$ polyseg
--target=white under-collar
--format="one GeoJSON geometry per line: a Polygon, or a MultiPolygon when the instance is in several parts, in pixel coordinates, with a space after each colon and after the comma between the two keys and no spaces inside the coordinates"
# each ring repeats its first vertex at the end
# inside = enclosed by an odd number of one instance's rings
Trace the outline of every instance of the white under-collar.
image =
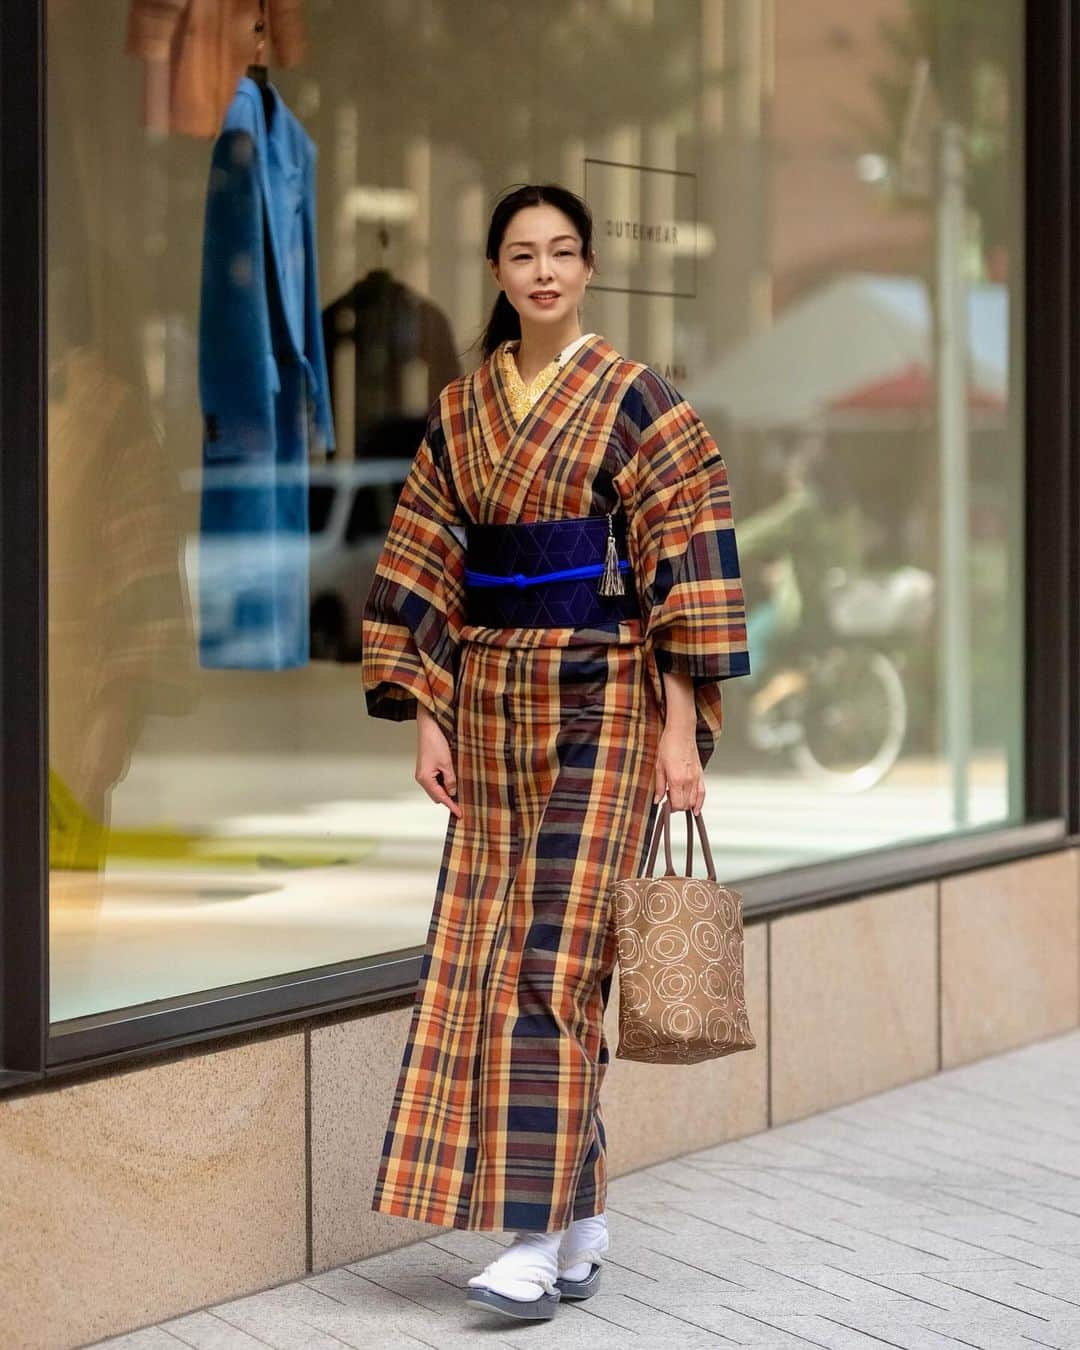
{"type": "MultiPolygon", "coordinates": [[[[576,351],[590,338],[598,335],[590,332],[581,335],[565,346],[554,358],[559,367],[565,364],[576,351]]],[[[520,345],[520,338],[507,340],[506,346],[516,352],[520,345]]]]}
{"type": "Polygon", "coordinates": [[[558,355],[558,359],[560,366],[566,362],[588,339],[597,335],[593,333],[586,333],[581,335],[562,349],[558,355]]]}

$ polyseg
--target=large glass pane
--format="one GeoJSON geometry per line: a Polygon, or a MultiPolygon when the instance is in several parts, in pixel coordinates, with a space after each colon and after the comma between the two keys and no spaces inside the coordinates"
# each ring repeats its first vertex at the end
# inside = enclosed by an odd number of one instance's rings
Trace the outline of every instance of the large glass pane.
{"type": "MultiPolygon", "coordinates": [[[[49,0],[49,657],[52,1018],[57,1021],[413,946],[424,940],[447,817],[413,782],[415,727],[367,718],[359,676],[360,613],[388,521],[431,401],[453,376],[472,369],[495,289],[482,255],[489,208],[510,183],[554,179],[585,195],[594,213],[599,264],[582,325],[668,376],[704,417],[728,461],[750,617],[753,676],[725,684],[725,731],[709,771],[705,821],[726,879],[1022,818],[1022,698],[1021,3],[962,0],[556,0],[516,7],[472,0],[271,5],[270,77],[315,144],[318,289],[304,304],[326,347],[336,454],[304,417],[284,498],[291,525],[270,570],[260,533],[221,528],[220,502],[258,522],[266,485],[216,464],[199,397],[200,307],[215,136],[254,46],[253,5],[49,0]],[[295,660],[274,669],[273,620],[289,615],[295,660]]],[[[237,338],[235,392],[297,376],[237,338]]],[[[252,267],[275,240],[252,235],[252,267]]],[[[294,202],[274,228],[294,228],[294,202]]]]}

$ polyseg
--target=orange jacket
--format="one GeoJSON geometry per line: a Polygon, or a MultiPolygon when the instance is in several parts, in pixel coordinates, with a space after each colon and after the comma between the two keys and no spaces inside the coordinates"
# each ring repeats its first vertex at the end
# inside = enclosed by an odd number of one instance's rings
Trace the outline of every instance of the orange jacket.
{"type": "MultiPolygon", "coordinates": [[[[216,137],[242,74],[255,57],[255,24],[259,11],[258,0],[132,0],[125,49],[145,61],[144,125],[155,130],[208,138],[216,137]]],[[[267,29],[263,60],[270,65],[272,44],[274,64],[290,68],[303,59],[306,47],[306,27],[301,0],[266,0],[267,29]]]]}

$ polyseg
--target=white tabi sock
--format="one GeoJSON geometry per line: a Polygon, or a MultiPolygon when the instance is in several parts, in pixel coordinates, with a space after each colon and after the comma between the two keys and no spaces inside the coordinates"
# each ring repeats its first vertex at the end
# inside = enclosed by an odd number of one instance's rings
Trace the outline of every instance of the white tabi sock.
{"type": "Polygon", "coordinates": [[[603,1255],[608,1249],[610,1241],[605,1213],[574,1220],[564,1236],[559,1251],[560,1276],[574,1281],[586,1279],[593,1263],[588,1254],[603,1255]],[[573,1265],[567,1265],[567,1261],[575,1261],[573,1265]],[[575,1260],[579,1256],[584,1259],[575,1260]]]}
{"type": "Polygon", "coordinates": [[[531,1302],[545,1292],[555,1293],[554,1281],[558,1273],[558,1250],[564,1232],[519,1232],[511,1244],[481,1272],[468,1280],[468,1286],[485,1288],[510,1298],[531,1302]]]}

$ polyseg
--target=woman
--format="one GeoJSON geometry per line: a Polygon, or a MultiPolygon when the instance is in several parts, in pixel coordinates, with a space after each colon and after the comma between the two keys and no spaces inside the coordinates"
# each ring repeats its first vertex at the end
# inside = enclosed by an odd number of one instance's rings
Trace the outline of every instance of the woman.
{"type": "Polygon", "coordinates": [[[722,726],[720,680],[749,672],[744,606],[725,466],[714,441],[690,406],[653,369],[622,357],[600,334],[581,332],[578,311],[595,268],[590,212],[582,199],[558,185],[521,186],[498,202],[490,223],[486,257],[500,291],[484,335],[482,365],[447,385],[436,402],[394,513],[363,617],[363,682],[370,715],[417,720],[416,780],[450,815],[427,946],[372,1205],[375,1210],[454,1227],[514,1232],[514,1240],[470,1284],[469,1298],[519,1318],[550,1318],[560,1297],[589,1297],[607,1247],[605,1138],[598,1097],[609,1055],[602,1022],[616,956],[605,896],[615,878],[641,871],[660,799],[698,814],[705,795],[703,771],[722,726]]]}

